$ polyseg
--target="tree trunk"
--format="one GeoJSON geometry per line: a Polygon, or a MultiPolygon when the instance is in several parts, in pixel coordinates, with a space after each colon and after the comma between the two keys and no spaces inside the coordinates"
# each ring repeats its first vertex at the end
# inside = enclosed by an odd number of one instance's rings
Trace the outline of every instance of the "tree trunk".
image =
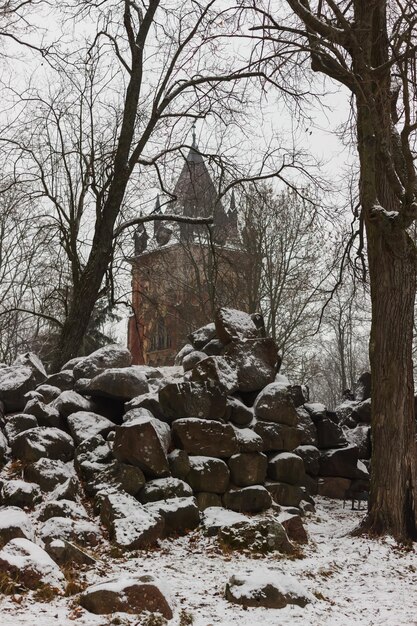
{"type": "Polygon", "coordinates": [[[408,540],[416,536],[415,495],[415,435],[412,342],[416,279],[415,246],[404,230],[388,237],[380,228],[368,224],[367,231],[372,308],[372,323],[370,347],[370,357],[372,377],[372,463],[369,511],[364,527],[366,531],[376,535],[391,534],[399,540],[408,540]]]}

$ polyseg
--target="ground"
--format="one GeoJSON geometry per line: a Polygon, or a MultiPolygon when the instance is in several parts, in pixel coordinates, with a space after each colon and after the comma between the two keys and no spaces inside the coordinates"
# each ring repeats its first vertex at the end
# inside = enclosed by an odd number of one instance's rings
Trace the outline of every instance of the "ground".
{"type": "MultiPolygon", "coordinates": [[[[258,626],[384,626],[417,625],[417,551],[400,549],[391,539],[373,541],[362,538],[352,538],[349,533],[358,523],[364,513],[344,508],[340,501],[317,498],[317,511],[305,522],[311,542],[303,548],[303,557],[294,559],[278,556],[256,558],[240,554],[223,554],[217,547],[215,539],[203,537],[199,532],[194,532],[185,537],[164,541],[159,549],[124,558],[105,557],[99,567],[87,574],[88,582],[93,582],[124,573],[151,573],[165,580],[176,602],[176,615],[168,626],[212,626],[219,625],[258,626]],[[251,572],[258,569],[289,573],[296,577],[318,599],[305,607],[289,606],[283,609],[244,608],[229,603],[223,598],[225,583],[232,574],[251,572]]],[[[158,626],[163,623],[150,618],[120,614],[105,617],[92,615],[77,607],[74,598],[59,598],[47,603],[35,602],[31,594],[20,596],[2,596],[0,602],[0,626],[45,626],[75,624],[82,626],[107,626],[111,624],[143,626],[158,626]]]]}

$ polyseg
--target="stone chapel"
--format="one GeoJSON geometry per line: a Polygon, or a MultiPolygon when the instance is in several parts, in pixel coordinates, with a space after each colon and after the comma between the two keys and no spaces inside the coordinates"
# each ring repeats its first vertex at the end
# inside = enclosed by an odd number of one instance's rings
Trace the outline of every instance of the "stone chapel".
{"type": "MultiPolygon", "coordinates": [[[[130,259],[132,267],[132,314],[129,320],[128,333],[128,346],[132,354],[134,363],[158,366],[173,364],[175,355],[186,342],[189,333],[212,320],[214,311],[218,306],[226,306],[247,311],[247,297],[245,287],[245,269],[248,259],[240,244],[237,209],[233,192],[228,211],[219,200],[216,187],[197,145],[194,130],[192,146],[186,158],[173,192],[174,199],[167,204],[164,213],[196,218],[213,216],[213,223],[209,229],[206,225],[163,221],[154,221],[151,226],[139,225],[134,235],[134,257],[130,259]]],[[[154,210],[156,214],[163,215],[159,195],[154,210]]]]}

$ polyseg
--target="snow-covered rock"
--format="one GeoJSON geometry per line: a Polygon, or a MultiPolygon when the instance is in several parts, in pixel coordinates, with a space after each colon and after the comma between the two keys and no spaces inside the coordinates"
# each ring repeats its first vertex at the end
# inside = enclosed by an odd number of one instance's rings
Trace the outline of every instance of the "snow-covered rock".
{"type": "Polygon", "coordinates": [[[43,457],[64,461],[68,461],[72,459],[74,452],[74,444],[72,439],[68,434],[57,428],[37,427],[25,431],[15,436],[11,443],[12,452],[15,457],[23,461],[32,462],[36,461],[43,457]]]}
{"type": "Polygon", "coordinates": [[[33,526],[28,515],[20,508],[12,506],[2,506],[0,509],[0,548],[2,547],[12,539],[17,538],[25,538],[32,541],[34,537],[34,531],[33,526]]]}
{"type": "Polygon", "coordinates": [[[248,607],[262,607],[279,609],[284,607],[288,604],[295,604],[302,607],[306,606],[306,604],[315,600],[314,596],[309,592],[291,575],[264,570],[260,570],[247,575],[241,574],[232,576],[226,586],[225,596],[228,601],[248,607]]]}
{"type": "Polygon", "coordinates": [[[257,419],[285,424],[291,426],[296,426],[298,419],[298,415],[291,396],[286,386],[278,382],[273,382],[265,387],[256,398],[254,406],[254,414],[257,419]]]}
{"type": "Polygon", "coordinates": [[[206,456],[214,456],[222,458],[226,458],[231,456],[239,451],[238,444],[233,427],[229,424],[224,424],[214,420],[194,418],[185,418],[174,421],[172,425],[172,430],[174,439],[179,445],[183,449],[190,454],[206,456]]]}
{"type": "Polygon", "coordinates": [[[62,591],[65,578],[59,567],[41,547],[25,538],[15,538],[8,542],[0,551],[0,571],[7,573],[12,579],[20,582],[26,587],[30,589],[36,589],[43,585],[47,585],[57,590],[58,592],[62,591]]]}
{"type": "Polygon", "coordinates": [[[107,369],[112,368],[122,368],[131,366],[132,358],[130,352],[123,346],[116,344],[113,344],[102,347],[81,360],[74,366],[73,371],[75,379],[86,378],[92,378],[107,369]]]}
{"type": "Polygon", "coordinates": [[[77,445],[83,441],[95,435],[102,435],[104,438],[115,427],[114,423],[105,417],[89,411],[77,411],[77,412],[70,414],[67,419],[70,432],[74,440],[77,445]]]}
{"type": "Polygon", "coordinates": [[[134,366],[128,367],[107,369],[85,382],[82,386],[82,392],[87,395],[94,397],[100,397],[117,399],[125,401],[130,400],[139,395],[149,392],[149,387],[147,379],[140,367],[134,366]]]}

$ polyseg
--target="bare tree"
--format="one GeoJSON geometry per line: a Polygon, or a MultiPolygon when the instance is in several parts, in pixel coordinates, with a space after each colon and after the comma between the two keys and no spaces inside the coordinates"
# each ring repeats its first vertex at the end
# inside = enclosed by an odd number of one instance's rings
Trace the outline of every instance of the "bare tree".
{"type": "Polygon", "coordinates": [[[416,255],[415,246],[408,232],[417,215],[415,152],[414,148],[417,128],[415,97],[417,87],[415,70],[417,13],[414,1],[362,0],[287,0],[288,11],[285,16],[271,13],[256,4],[255,10],[262,14],[264,42],[271,42],[272,48],[287,45],[288,54],[292,51],[294,62],[302,63],[310,59],[312,69],[343,85],[353,96],[357,146],[360,164],[360,233],[365,228],[371,292],[372,316],[370,355],[372,375],[372,426],[373,448],[371,487],[369,509],[363,529],[377,535],[390,533],[402,541],[417,537],[414,396],[412,356],[412,339],[415,295],[416,255]]]}

